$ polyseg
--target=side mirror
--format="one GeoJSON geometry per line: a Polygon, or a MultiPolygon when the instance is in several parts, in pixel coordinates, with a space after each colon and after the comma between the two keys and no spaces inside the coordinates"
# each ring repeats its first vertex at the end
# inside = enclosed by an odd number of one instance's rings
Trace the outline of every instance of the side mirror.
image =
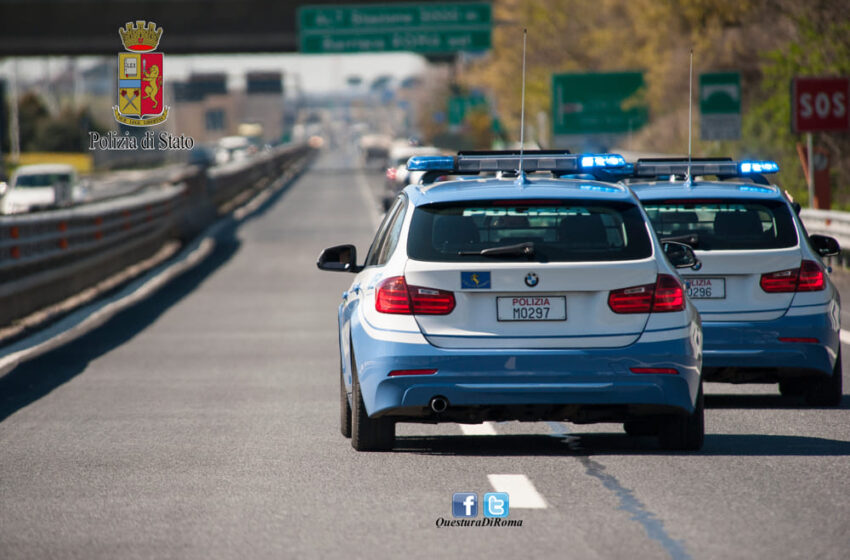
{"type": "Polygon", "coordinates": [[[320,270],[343,272],[359,272],[363,267],[356,265],[356,249],[354,245],[347,244],[327,248],[322,251],[317,261],[317,266],[320,270]]]}
{"type": "Polygon", "coordinates": [[[667,257],[675,268],[692,268],[696,270],[701,269],[701,264],[691,247],[683,243],[669,241],[662,243],[662,247],[667,257]]]}
{"type": "Polygon", "coordinates": [[[813,234],[809,236],[809,241],[818,254],[823,257],[828,256],[833,256],[839,254],[840,250],[840,246],[836,239],[831,237],[817,234],[813,234]]]}

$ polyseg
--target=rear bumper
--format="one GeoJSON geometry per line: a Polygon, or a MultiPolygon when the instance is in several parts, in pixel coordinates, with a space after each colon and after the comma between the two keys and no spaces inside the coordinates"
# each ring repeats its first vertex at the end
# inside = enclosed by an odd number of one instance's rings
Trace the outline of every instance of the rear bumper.
{"type": "Polygon", "coordinates": [[[433,347],[422,338],[422,344],[375,341],[362,332],[353,331],[359,381],[365,404],[370,416],[392,416],[409,421],[424,422],[491,419],[544,419],[555,418],[592,421],[657,413],[689,413],[693,411],[700,380],[701,357],[699,345],[699,328],[688,337],[660,342],[636,343],[626,347],[585,350],[462,350],[433,347]],[[630,367],[658,367],[675,368],[679,374],[634,374],[630,367]],[[434,396],[444,397],[449,403],[449,410],[438,416],[430,412],[428,406],[434,396]],[[389,377],[391,370],[436,369],[436,374],[389,377]]]}
{"type": "Polygon", "coordinates": [[[810,375],[831,375],[838,353],[840,328],[829,313],[799,316],[786,316],[776,320],[760,322],[703,322],[704,342],[704,379],[709,381],[754,382],[774,382],[783,378],[810,375]],[[813,338],[819,342],[782,342],[780,338],[796,339],[813,338]]]}

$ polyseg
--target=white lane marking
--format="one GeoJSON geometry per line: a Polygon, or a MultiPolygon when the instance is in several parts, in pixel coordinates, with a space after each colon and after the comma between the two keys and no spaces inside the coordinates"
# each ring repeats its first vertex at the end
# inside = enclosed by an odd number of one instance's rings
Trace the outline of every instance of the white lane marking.
{"type": "Polygon", "coordinates": [[[358,187],[360,193],[367,208],[368,214],[374,228],[376,228],[380,225],[381,217],[376,207],[376,203],[362,170],[358,170],[356,173],[356,180],[358,187]]]}
{"type": "Polygon", "coordinates": [[[464,435],[470,436],[475,435],[485,435],[489,436],[498,434],[491,422],[485,422],[481,424],[460,424],[460,427],[464,435]]]}
{"type": "Polygon", "coordinates": [[[488,478],[493,488],[498,492],[505,492],[509,494],[511,509],[545,509],[548,507],[546,502],[526,475],[518,474],[489,474],[488,478]]]}
{"type": "Polygon", "coordinates": [[[849,331],[842,329],[840,331],[840,342],[844,344],[850,344],[850,331],[849,331]]]}

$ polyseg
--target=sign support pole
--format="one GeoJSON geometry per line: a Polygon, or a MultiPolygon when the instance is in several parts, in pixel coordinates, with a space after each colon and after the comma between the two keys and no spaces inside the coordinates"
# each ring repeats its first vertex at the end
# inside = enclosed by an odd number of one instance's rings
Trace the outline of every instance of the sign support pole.
{"type": "Polygon", "coordinates": [[[813,137],[811,132],[807,132],[807,181],[809,204],[809,208],[814,208],[814,172],[813,149],[813,137]]]}

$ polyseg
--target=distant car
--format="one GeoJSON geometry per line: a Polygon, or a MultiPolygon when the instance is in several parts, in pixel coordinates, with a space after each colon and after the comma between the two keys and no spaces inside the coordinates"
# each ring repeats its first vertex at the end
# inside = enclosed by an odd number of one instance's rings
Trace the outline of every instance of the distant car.
{"type": "Polygon", "coordinates": [[[381,134],[366,134],[360,137],[358,144],[363,164],[367,167],[386,167],[392,142],[391,137],[381,134]]]}
{"type": "Polygon", "coordinates": [[[674,267],[697,265],[691,248],[670,242],[666,258],[643,210],[629,188],[586,179],[559,179],[557,174],[626,164],[620,155],[586,156],[527,153],[522,162],[526,169],[545,171],[545,177],[517,175],[519,157],[512,153],[411,158],[408,169],[427,172],[421,184],[407,186],[395,200],[379,228],[362,265],[352,244],[325,248],[318,260],[319,269],[357,274],[338,309],[341,431],[358,451],[392,448],[396,422],[478,422],[494,420],[567,420],[579,423],[622,422],[628,434],[658,435],[665,448],[700,449],[704,435],[701,369],[701,332],[698,313],[686,297],[674,267]],[[437,176],[471,175],[472,179],[430,183],[437,176]],[[474,178],[480,171],[503,171],[502,177],[474,178]]]}
{"type": "Polygon", "coordinates": [[[396,145],[390,150],[389,159],[389,166],[385,175],[385,187],[383,199],[383,206],[386,211],[400,191],[409,184],[415,184],[425,172],[417,171],[410,172],[407,168],[407,163],[410,158],[416,156],[431,156],[443,154],[439,148],[432,146],[418,146],[405,143],[401,145],[396,145]]]}
{"type": "Polygon", "coordinates": [[[20,166],[14,172],[0,203],[3,214],[9,214],[22,213],[70,205],[75,199],[75,189],[79,188],[76,172],[72,166],[63,164],[36,164],[20,166]]]}
{"type": "Polygon", "coordinates": [[[682,275],[690,297],[701,313],[705,335],[704,378],[709,381],[740,383],[778,383],[781,395],[804,395],[811,405],[838,406],[842,397],[842,377],[840,343],[840,299],[821,258],[839,253],[837,240],[819,235],[808,235],[793,206],[779,188],[770,184],[763,175],[780,170],[774,162],[736,162],[729,160],[698,160],[691,164],[691,176],[700,178],[687,182],[687,159],[637,160],[629,184],[642,202],[660,238],[689,243],[703,265],[682,275]]]}
{"type": "Polygon", "coordinates": [[[215,155],[216,163],[220,165],[247,159],[252,155],[257,152],[257,148],[247,137],[241,136],[228,136],[220,139],[217,144],[215,150],[215,155]]]}

